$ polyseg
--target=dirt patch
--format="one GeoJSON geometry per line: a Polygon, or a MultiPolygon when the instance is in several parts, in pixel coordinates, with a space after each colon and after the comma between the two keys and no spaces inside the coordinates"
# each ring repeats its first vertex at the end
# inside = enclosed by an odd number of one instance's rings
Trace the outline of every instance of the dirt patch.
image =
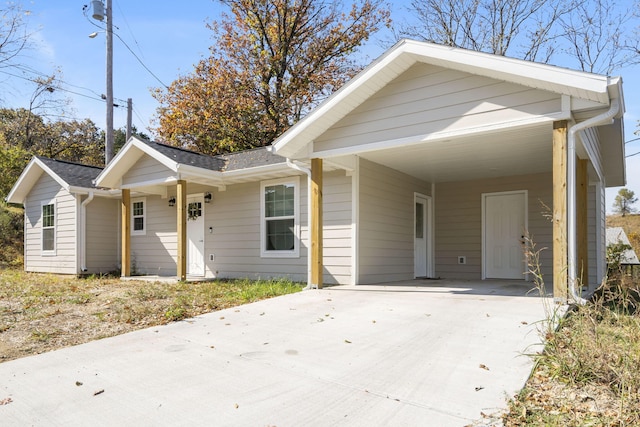
{"type": "Polygon", "coordinates": [[[187,283],[155,283],[144,281],[124,281],[113,278],[98,278],[78,279],[53,275],[29,274],[18,271],[4,270],[0,272],[0,362],[42,353],[173,321],[274,296],[299,291],[303,286],[287,281],[230,281],[187,283]]]}

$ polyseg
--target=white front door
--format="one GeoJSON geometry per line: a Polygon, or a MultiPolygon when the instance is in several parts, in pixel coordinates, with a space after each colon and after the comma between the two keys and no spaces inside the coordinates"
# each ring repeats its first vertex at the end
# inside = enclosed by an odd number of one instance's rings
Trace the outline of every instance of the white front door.
{"type": "Polygon", "coordinates": [[[414,200],[414,277],[425,277],[429,275],[429,267],[428,269],[430,255],[429,254],[430,209],[429,198],[415,193],[414,200]]]}
{"type": "Polygon", "coordinates": [[[188,196],[187,202],[187,274],[193,276],[205,276],[204,249],[204,209],[203,196],[188,196]]]}
{"type": "Polygon", "coordinates": [[[483,194],[484,202],[484,274],[484,278],[513,279],[525,279],[526,265],[524,250],[524,240],[526,232],[526,191],[521,192],[483,194]]]}

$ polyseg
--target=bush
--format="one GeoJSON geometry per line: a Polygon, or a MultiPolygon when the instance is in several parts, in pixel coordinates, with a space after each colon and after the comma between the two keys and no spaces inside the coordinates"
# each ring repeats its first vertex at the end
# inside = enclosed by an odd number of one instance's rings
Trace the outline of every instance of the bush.
{"type": "Polygon", "coordinates": [[[9,207],[3,201],[0,205],[0,267],[5,267],[9,266],[18,267],[22,266],[23,260],[23,246],[24,224],[24,217],[22,208],[9,207]]]}

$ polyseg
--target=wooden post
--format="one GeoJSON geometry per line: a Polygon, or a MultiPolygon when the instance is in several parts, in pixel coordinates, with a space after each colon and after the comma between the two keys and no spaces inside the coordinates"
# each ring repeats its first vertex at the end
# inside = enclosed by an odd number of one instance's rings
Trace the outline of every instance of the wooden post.
{"type": "Polygon", "coordinates": [[[577,159],[576,172],[576,194],[577,216],[576,220],[577,236],[577,274],[579,282],[576,286],[589,286],[588,245],[588,221],[587,217],[588,205],[588,176],[587,165],[588,163],[586,159],[577,159]]]}
{"type": "Polygon", "coordinates": [[[187,213],[187,195],[186,180],[178,180],[177,185],[177,194],[176,198],[177,214],[177,275],[179,280],[185,281],[187,277],[187,273],[186,269],[187,265],[187,213]]]}
{"type": "Polygon", "coordinates": [[[310,227],[310,235],[312,255],[311,264],[311,284],[317,286],[320,290],[323,286],[323,220],[322,216],[323,212],[322,202],[323,170],[323,160],[315,158],[311,160],[311,204],[312,216],[310,227]]]}
{"type": "Polygon", "coordinates": [[[131,237],[130,230],[131,212],[130,189],[122,189],[121,212],[121,277],[127,277],[131,275],[131,252],[130,245],[131,237]]]}
{"type": "Polygon", "coordinates": [[[561,302],[566,302],[568,295],[567,270],[568,266],[567,247],[567,154],[568,131],[567,126],[567,121],[559,121],[553,123],[553,245],[553,288],[554,300],[561,302]]]}

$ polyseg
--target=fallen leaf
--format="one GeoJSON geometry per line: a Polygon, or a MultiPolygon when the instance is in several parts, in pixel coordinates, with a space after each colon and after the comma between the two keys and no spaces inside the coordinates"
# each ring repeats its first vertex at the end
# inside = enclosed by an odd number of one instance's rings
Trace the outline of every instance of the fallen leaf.
{"type": "Polygon", "coordinates": [[[104,389],[100,389],[100,390],[94,392],[93,394],[94,396],[104,393],[104,389]]]}
{"type": "Polygon", "coordinates": [[[349,343],[349,344],[352,342],[346,339],[344,341],[345,343],[349,343]]]}
{"type": "Polygon", "coordinates": [[[239,406],[236,402],[235,405],[234,405],[237,410],[239,407],[239,406]]]}
{"type": "Polygon", "coordinates": [[[484,389],[484,387],[480,386],[479,387],[475,387],[475,390],[476,392],[484,389]]]}
{"type": "Polygon", "coordinates": [[[528,325],[528,322],[524,321],[521,321],[521,324],[526,325],[528,325]]]}
{"type": "Polygon", "coordinates": [[[75,384],[77,386],[82,386],[83,384],[82,382],[78,381],[76,381],[75,384]]]}
{"type": "Polygon", "coordinates": [[[6,405],[13,402],[12,398],[8,397],[1,400],[0,401],[0,406],[5,405],[6,405]]]}
{"type": "Polygon", "coordinates": [[[486,365],[482,364],[481,364],[478,366],[482,369],[486,369],[485,370],[489,371],[489,369],[486,365]]]}

